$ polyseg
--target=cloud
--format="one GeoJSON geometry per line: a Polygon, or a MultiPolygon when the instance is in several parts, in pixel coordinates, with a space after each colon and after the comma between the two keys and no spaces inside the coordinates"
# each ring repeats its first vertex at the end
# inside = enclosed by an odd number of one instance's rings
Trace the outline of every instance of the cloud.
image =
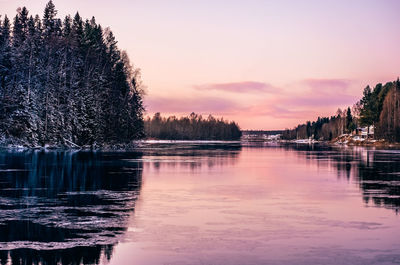
{"type": "Polygon", "coordinates": [[[350,86],[353,82],[351,80],[343,79],[306,79],[301,82],[313,90],[327,90],[331,89],[334,90],[346,91],[350,86]]]}
{"type": "Polygon", "coordinates": [[[307,79],[298,81],[281,88],[276,88],[280,93],[269,94],[265,97],[252,103],[245,109],[241,110],[237,115],[248,117],[250,119],[258,119],[255,117],[265,117],[275,122],[279,121],[279,124],[292,124],[291,127],[298,123],[302,123],[308,120],[313,120],[320,116],[328,116],[333,115],[338,107],[352,106],[360,97],[354,93],[354,89],[357,85],[356,81],[341,79],[307,79]]]}
{"type": "Polygon", "coordinates": [[[282,102],[290,106],[305,107],[313,108],[316,107],[340,107],[344,105],[352,105],[357,101],[358,97],[353,95],[349,91],[354,82],[350,80],[344,79],[305,79],[298,84],[301,86],[305,86],[306,90],[302,91],[301,93],[289,95],[282,102]]]}
{"type": "Polygon", "coordinates": [[[235,111],[241,108],[238,104],[230,100],[214,97],[179,98],[159,97],[148,97],[145,101],[146,108],[148,112],[177,113],[189,113],[193,112],[200,113],[221,114],[230,113],[235,111]]]}
{"type": "Polygon", "coordinates": [[[271,92],[275,90],[273,86],[267,83],[250,81],[243,81],[243,82],[221,83],[208,84],[195,86],[194,87],[199,90],[212,90],[229,92],[238,93],[250,93],[271,92]]]}
{"type": "Polygon", "coordinates": [[[359,85],[356,80],[338,79],[304,79],[280,87],[258,82],[244,82],[211,84],[194,87],[199,91],[191,91],[195,94],[184,96],[149,96],[144,99],[149,113],[159,112],[169,115],[186,115],[192,112],[203,114],[210,114],[224,116],[237,121],[240,124],[247,124],[246,128],[250,128],[248,124],[258,128],[277,127],[273,124],[268,124],[269,121],[280,125],[278,126],[290,127],[308,120],[314,120],[319,116],[329,116],[335,114],[336,109],[353,105],[359,98],[359,85]],[[197,93],[201,91],[217,90],[223,93],[219,96],[212,96],[208,93],[197,93]],[[252,93],[257,96],[250,99],[244,98],[244,93],[252,93]],[[199,94],[198,98],[194,95],[199,94]],[[265,121],[265,125],[261,124],[265,121]]]}
{"type": "Polygon", "coordinates": [[[344,105],[353,105],[357,101],[357,97],[347,94],[339,93],[335,94],[315,93],[311,93],[313,94],[302,96],[297,96],[284,99],[282,103],[286,105],[300,107],[318,108],[323,107],[341,107],[344,105]]]}
{"type": "Polygon", "coordinates": [[[314,112],[309,110],[296,109],[292,107],[282,107],[280,100],[267,100],[247,108],[241,111],[250,117],[257,116],[263,116],[270,117],[278,119],[291,119],[289,120],[297,119],[301,119],[308,116],[314,112]]]}

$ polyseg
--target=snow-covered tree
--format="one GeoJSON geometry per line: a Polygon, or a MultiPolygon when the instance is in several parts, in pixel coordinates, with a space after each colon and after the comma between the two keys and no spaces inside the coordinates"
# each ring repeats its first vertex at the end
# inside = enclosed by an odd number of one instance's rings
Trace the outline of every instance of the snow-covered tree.
{"type": "Polygon", "coordinates": [[[49,1],[45,8],[43,18],[30,16],[28,10],[24,7],[18,9],[12,25],[6,16],[0,22],[0,137],[26,145],[85,145],[127,142],[143,136],[143,106],[142,102],[143,92],[140,79],[139,70],[132,67],[126,54],[118,49],[116,40],[110,29],[103,30],[93,17],[89,20],[83,20],[78,13],[73,17],[67,16],[62,20],[56,17],[57,11],[52,1],[49,1]]]}

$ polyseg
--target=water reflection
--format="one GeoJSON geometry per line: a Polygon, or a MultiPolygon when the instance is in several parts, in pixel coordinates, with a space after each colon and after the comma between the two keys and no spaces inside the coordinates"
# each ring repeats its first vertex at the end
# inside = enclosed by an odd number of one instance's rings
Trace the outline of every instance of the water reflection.
{"type": "Polygon", "coordinates": [[[144,154],[140,161],[146,162],[144,165],[145,169],[150,168],[156,171],[169,168],[174,170],[185,169],[192,171],[198,171],[204,169],[204,168],[209,169],[216,167],[233,166],[237,161],[242,149],[241,143],[237,142],[214,142],[209,143],[199,142],[167,142],[165,143],[148,144],[144,143],[140,148],[144,153],[144,154]]]}
{"type": "Polygon", "coordinates": [[[97,264],[109,260],[112,264],[155,264],[379,264],[398,259],[398,217],[383,209],[362,207],[358,186],[367,206],[382,207],[397,210],[399,206],[400,152],[393,150],[381,150],[313,145],[245,144],[243,148],[239,143],[173,143],[149,144],[143,143],[139,153],[86,153],[40,152],[0,153],[0,262],[19,264],[97,264]],[[142,170],[145,170],[146,185],[141,186],[142,170]],[[140,203],[132,213],[140,190],[140,203]]]}
{"type": "Polygon", "coordinates": [[[11,264],[97,264],[102,258],[109,259],[113,251],[113,247],[121,238],[127,228],[128,218],[133,209],[141,187],[142,165],[140,161],[131,161],[126,158],[141,158],[141,153],[106,153],[84,152],[55,152],[33,151],[31,152],[0,152],[0,264],[6,264],[11,260],[11,264]]]}
{"type": "Polygon", "coordinates": [[[339,178],[346,178],[353,181],[358,184],[362,193],[363,200],[367,206],[382,207],[393,210],[398,214],[400,207],[400,151],[387,149],[383,150],[373,148],[355,147],[339,147],[327,145],[303,145],[287,144],[282,147],[286,149],[296,150],[301,156],[305,156],[307,159],[317,163],[318,167],[325,167],[334,168],[337,172],[339,178]]]}
{"type": "Polygon", "coordinates": [[[360,160],[358,167],[358,178],[360,187],[362,188],[364,200],[368,206],[371,200],[375,206],[383,207],[393,209],[398,213],[400,206],[400,153],[397,151],[384,151],[370,150],[365,156],[368,158],[360,160]]]}

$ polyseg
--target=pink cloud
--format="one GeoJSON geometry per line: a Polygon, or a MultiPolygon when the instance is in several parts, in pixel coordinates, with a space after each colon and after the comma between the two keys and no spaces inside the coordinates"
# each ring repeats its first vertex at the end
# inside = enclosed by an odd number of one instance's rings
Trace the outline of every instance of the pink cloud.
{"type": "Polygon", "coordinates": [[[348,89],[351,85],[353,81],[345,79],[307,79],[302,81],[305,85],[309,87],[313,90],[325,90],[330,89],[344,91],[348,89]]]}
{"type": "Polygon", "coordinates": [[[281,104],[280,100],[266,100],[266,101],[250,107],[241,111],[249,117],[258,116],[263,116],[275,118],[280,119],[289,119],[291,120],[296,119],[300,119],[308,116],[314,112],[309,110],[305,110],[293,109],[293,107],[282,107],[278,104],[281,104]]]}
{"type": "Polygon", "coordinates": [[[337,108],[341,108],[353,105],[359,98],[359,86],[356,81],[343,79],[306,79],[281,87],[254,82],[243,82],[205,85],[196,87],[196,89],[203,90],[218,90],[228,92],[233,92],[238,94],[230,94],[230,98],[226,98],[207,96],[199,96],[201,97],[189,96],[176,98],[164,96],[165,97],[148,96],[145,100],[149,114],[156,112],[160,112],[168,115],[186,115],[192,112],[203,114],[212,114],[218,116],[222,115],[236,121],[240,124],[245,124],[246,128],[250,128],[248,124],[254,124],[254,128],[264,128],[280,126],[291,127],[309,120],[315,120],[319,116],[329,116],[335,114],[337,108]],[[250,92],[259,93],[260,98],[256,100],[243,100],[243,94],[240,93],[250,92]],[[267,124],[268,120],[274,124],[267,124]],[[266,122],[265,126],[260,122],[266,122]]]}
{"type": "Polygon", "coordinates": [[[238,104],[232,101],[225,99],[214,97],[183,98],[152,97],[148,97],[145,101],[146,108],[148,112],[152,113],[156,112],[169,113],[189,113],[193,112],[200,113],[220,114],[229,113],[235,111],[241,107],[238,104]]]}
{"type": "Polygon", "coordinates": [[[340,107],[344,105],[352,105],[358,100],[359,96],[355,96],[351,93],[350,88],[354,82],[350,80],[344,79],[307,79],[300,82],[300,85],[304,85],[309,89],[297,95],[291,95],[287,97],[284,101],[284,103],[294,106],[301,107],[307,107],[311,108],[318,107],[340,107]]]}
{"type": "Polygon", "coordinates": [[[250,81],[243,81],[243,82],[221,83],[210,84],[195,86],[194,87],[199,90],[213,90],[229,92],[238,93],[252,93],[267,92],[271,92],[275,90],[275,88],[271,85],[267,83],[250,81]]]}
{"type": "Polygon", "coordinates": [[[305,96],[300,96],[292,97],[284,99],[282,103],[283,103],[289,106],[304,107],[312,108],[319,107],[317,108],[324,107],[342,107],[346,105],[350,106],[357,102],[358,97],[343,93],[334,93],[330,94],[324,93],[311,93],[305,96]]]}

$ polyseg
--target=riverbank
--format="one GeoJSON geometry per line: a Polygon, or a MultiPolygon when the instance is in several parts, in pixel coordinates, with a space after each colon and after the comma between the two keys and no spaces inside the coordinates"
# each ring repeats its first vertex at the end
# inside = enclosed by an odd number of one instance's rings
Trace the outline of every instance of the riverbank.
{"type": "Polygon", "coordinates": [[[66,140],[62,143],[51,144],[47,144],[41,145],[33,143],[29,143],[15,138],[8,138],[4,137],[0,137],[0,149],[21,150],[66,150],[99,151],[126,151],[133,150],[137,149],[140,140],[137,140],[126,143],[94,143],[90,145],[83,145],[81,146],[74,143],[66,140]]]}
{"type": "Polygon", "coordinates": [[[399,147],[400,149],[400,143],[397,143],[389,142],[384,139],[373,139],[369,138],[365,139],[358,136],[344,134],[338,137],[331,141],[331,143],[339,145],[356,146],[377,147],[386,147],[390,148],[395,147],[399,147]]]}
{"type": "Polygon", "coordinates": [[[281,140],[269,141],[271,140],[263,140],[265,141],[260,140],[257,142],[276,142],[281,143],[304,144],[324,144],[342,146],[358,146],[369,147],[392,148],[400,148],[400,142],[389,142],[384,139],[374,139],[368,138],[370,139],[359,138],[352,136],[343,136],[343,135],[331,140],[325,140],[303,139],[281,140]]]}
{"type": "Polygon", "coordinates": [[[63,144],[47,144],[43,146],[39,145],[35,145],[23,142],[17,139],[10,139],[0,138],[0,149],[19,150],[59,150],[64,151],[68,150],[75,151],[122,151],[134,151],[146,144],[152,144],[156,143],[163,144],[172,144],[176,143],[185,144],[212,144],[233,143],[237,143],[239,144],[249,142],[272,142],[286,144],[323,144],[341,146],[361,146],[368,147],[391,148],[400,148],[400,143],[393,143],[383,140],[365,139],[355,136],[343,135],[330,141],[307,139],[285,140],[268,140],[264,139],[250,140],[246,139],[236,140],[164,140],[149,138],[139,140],[135,140],[128,143],[95,143],[91,145],[86,145],[80,146],[66,140],[63,144]]]}
{"type": "Polygon", "coordinates": [[[322,140],[305,139],[287,140],[281,140],[277,142],[285,143],[308,144],[325,144],[343,146],[360,146],[369,147],[392,148],[400,148],[400,143],[389,142],[383,139],[370,139],[372,138],[367,139],[352,135],[342,135],[330,141],[322,140]]]}
{"type": "Polygon", "coordinates": [[[0,149],[19,150],[58,150],[65,151],[69,150],[84,151],[134,151],[146,144],[186,144],[190,145],[195,144],[213,144],[234,143],[239,144],[243,141],[239,140],[173,140],[163,140],[151,138],[136,140],[132,141],[128,143],[95,143],[91,145],[86,145],[80,146],[71,142],[67,141],[62,144],[47,144],[43,146],[23,142],[17,139],[10,139],[0,138],[0,149]]]}

